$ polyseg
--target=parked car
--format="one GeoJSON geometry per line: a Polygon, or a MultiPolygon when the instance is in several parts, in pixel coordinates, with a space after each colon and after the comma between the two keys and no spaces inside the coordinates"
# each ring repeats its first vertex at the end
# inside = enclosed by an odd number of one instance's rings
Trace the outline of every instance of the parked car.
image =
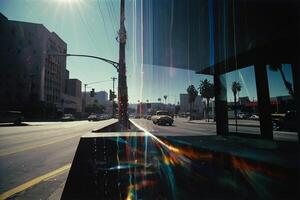
{"type": "Polygon", "coordinates": [[[252,114],[249,118],[249,119],[254,120],[259,120],[259,115],[255,114],[252,114]]]}
{"type": "Polygon", "coordinates": [[[238,119],[245,119],[249,118],[248,114],[244,113],[238,113],[237,116],[238,119]]]}
{"type": "Polygon", "coordinates": [[[74,121],[75,119],[74,115],[72,114],[64,114],[62,118],[61,117],[61,121],[74,121]]]}
{"type": "Polygon", "coordinates": [[[147,120],[151,120],[152,115],[147,115],[146,118],[147,120]]]}
{"type": "Polygon", "coordinates": [[[286,113],[282,114],[272,114],[272,118],[273,128],[276,130],[281,130],[296,131],[297,129],[296,115],[296,111],[287,111],[286,113]]]}
{"type": "Polygon", "coordinates": [[[151,119],[154,124],[163,125],[169,124],[168,125],[172,126],[172,125],[174,121],[172,117],[170,115],[168,111],[161,110],[156,112],[156,115],[153,115],[151,119]]]}
{"type": "Polygon", "coordinates": [[[14,123],[16,125],[20,125],[24,119],[23,114],[22,116],[22,112],[18,111],[0,111],[0,123],[14,123]]]}
{"type": "Polygon", "coordinates": [[[96,121],[105,120],[105,116],[104,115],[92,114],[88,116],[88,121],[96,121]]]}

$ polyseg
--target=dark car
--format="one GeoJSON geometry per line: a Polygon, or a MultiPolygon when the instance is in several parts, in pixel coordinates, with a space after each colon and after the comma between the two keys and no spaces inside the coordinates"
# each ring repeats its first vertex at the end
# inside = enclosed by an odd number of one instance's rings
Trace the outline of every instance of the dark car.
{"type": "Polygon", "coordinates": [[[18,111],[0,111],[0,123],[14,123],[16,125],[20,125],[24,119],[23,114],[22,116],[22,112],[18,111]]]}
{"type": "Polygon", "coordinates": [[[296,131],[297,129],[296,111],[288,111],[284,114],[279,116],[274,114],[272,116],[272,120],[274,129],[279,130],[296,131]]]}

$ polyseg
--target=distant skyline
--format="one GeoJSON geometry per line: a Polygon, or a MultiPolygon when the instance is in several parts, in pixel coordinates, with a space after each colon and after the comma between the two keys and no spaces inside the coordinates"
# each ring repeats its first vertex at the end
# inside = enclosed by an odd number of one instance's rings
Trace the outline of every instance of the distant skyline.
{"type": "MultiPolygon", "coordinates": [[[[118,43],[116,39],[119,26],[119,0],[9,0],[0,0],[0,12],[10,20],[22,21],[43,24],[49,31],[57,33],[68,45],[67,53],[82,54],[86,54],[98,56],[113,60],[118,62],[118,43]]],[[[180,93],[186,93],[186,88],[192,83],[197,89],[202,79],[209,78],[212,82],[212,77],[197,74],[193,71],[166,67],[141,64],[140,52],[137,52],[137,46],[141,45],[141,36],[137,35],[134,28],[139,28],[141,25],[139,21],[132,21],[133,7],[135,1],[126,1],[126,26],[127,30],[126,59],[129,100],[130,103],[137,103],[138,100],[143,101],[157,102],[158,97],[163,99],[163,95],[168,95],[167,103],[178,103],[180,93]],[[132,27],[133,22],[137,23],[132,27]]],[[[67,68],[70,72],[70,78],[76,78],[82,80],[82,90],[84,90],[84,84],[92,82],[103,81],[102,83],[90,85],[88,91],[93,87],[97,91],[109,91],[112,87],[111,77],[117,77],[117,72],[111,65],[98,60],[87,58],[67,57],[67,68]]],[[[231,88],[232,81],[239,81],[242,85],[242,89],[239,96],[249,96],[249,99],[257,99],[256,94],[254,74],[252,67],[226,74],[227,94],[228,100],[233,99],[231,88]]],[[[278,72],[273,72],[268,70],[270,87],[270,96],[276,96],[289,95],[278,72]]],[[[284,65],[284,71],[288,80],[292,81],[290,66],[284,65]]],[[[117,92],[117,81],[115,87],[117,92]]]]}

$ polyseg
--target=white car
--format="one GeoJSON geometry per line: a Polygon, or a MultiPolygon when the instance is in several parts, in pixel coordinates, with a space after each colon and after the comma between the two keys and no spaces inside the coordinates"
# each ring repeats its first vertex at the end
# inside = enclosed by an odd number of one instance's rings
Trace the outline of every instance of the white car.
{"type": "Polygon", "coordinates": [[[74,121],[75,119],[74,115],[72,114],[64,114],[62,118],[61,117],[61,121],[74,121]]]}
{"type": "Polygon", "coordinates": [[[156,112],[156,115],[153,115],[151,118],[151,119],[153,123],[153,124],[164,125],[168,124],[169,126],[173,126],[172,125],[174,121],[172,117],[170,115],[168,111],[161,110],[156,112]]]}
{"type": "Polygon", "coordinates": [[[103,120],[106,118],[102,115],[94,114],[92,114],[88,116],[88,121],[98,121],[103,120]]]}
{"type": "Polygon", "coordinates": [[[259,116],[255,114],[252,115],[248,118],[254,120],[259,120],[259,116]]]}

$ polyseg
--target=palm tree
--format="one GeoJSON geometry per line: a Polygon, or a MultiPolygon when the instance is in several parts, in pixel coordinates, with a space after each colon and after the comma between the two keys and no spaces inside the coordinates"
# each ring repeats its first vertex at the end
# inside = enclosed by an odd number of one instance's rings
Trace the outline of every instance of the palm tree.
{"type": "Polygon", "coordinates": [[[198,92],[194,86],[195,85],[190,85],[187,89],[188,94],[188,98],[190,110],[190,120],[192,119],[191,115],[192,113],[192,108],[196,98],[198,96],[198,92]]]}
{"type": "Polygon", "coordinates": [[[200,85],[198,89],[200,90],[200,93],[202,97],[207,99],[206,104],[206,112],[207,120],[209,123],[209,115],[208,117],[209,111],[209,103],[210,99],[214,97],[214,84],[210,83],[210,81],[206,79],[205,79],[200,82],[200,85]]]}
{"type": "Polygon", "coordinates": [[[234,97],[234,111],[235,117],[236,131],[237,133],[237,99],[236,97],[238,92],[240,92],[242,87],[240,83],[235,81],[232,83],[232,87],[231,87],[234,97]]]}
{"type": "Polygon", "coordinates": [[[168,96],[166,95],[163,96],[165,100],[165,104],[166,104],[166,100],[168,96]]]}
{"type": "Polygon", "coordinates": [[[284,73],[282,69],[282,64],[271,64],[269,68],[270,68],[270,70],[278,72],[276,71],[279,71],[284,82],[286,88],[291,96],[294,97],[294,93],[292,85],[289,81],[287,81],[284,73]]]}

